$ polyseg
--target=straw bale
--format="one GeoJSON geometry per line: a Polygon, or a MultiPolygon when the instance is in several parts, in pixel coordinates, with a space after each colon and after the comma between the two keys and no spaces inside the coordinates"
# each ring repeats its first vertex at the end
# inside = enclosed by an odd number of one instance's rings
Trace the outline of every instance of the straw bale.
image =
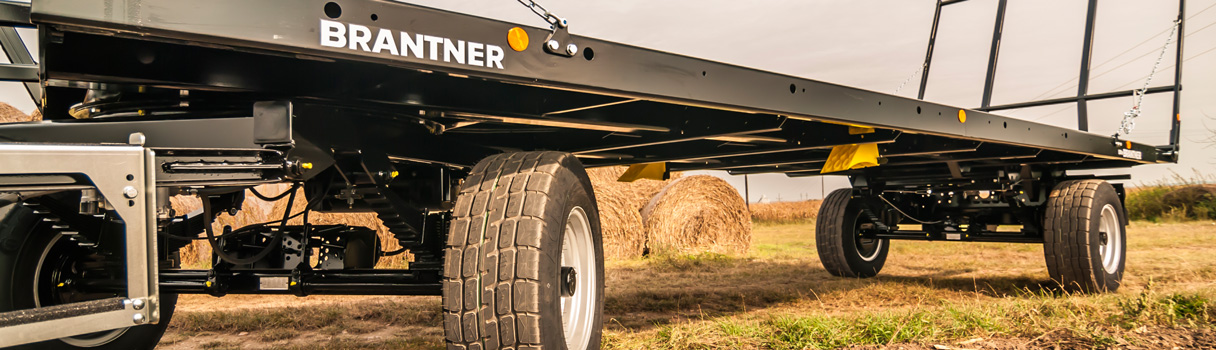
{"type": "MultiPolygon", "coordinates": [[[[593,186],[600,218],[605,259],[626,259],[642,256],[646,250],[646,234],[640,211],[670,180],[662,181],[643,179],[632,182],[617,182],[618,177],[625,171],[626,167],[601,167],[587,170],[593,186]]],[[[671,176],[679,178],[678,173],[671,176]]]]}
{"type": "MultiPolygon", "coordinates": [[[[274,202],[265,202],[247,192],[242,210],[234,217],[223,213],[212,226],[217,234],[221,233],[224,225],[230,225],[235,229],[251,224],[280,220],[286,208],[287,198],[274,202]]],[[[375,230],[381,241],[382,250],[391,251],[401,248],[396,239],[382,223],[375,213],[321,213],[313,211],[309,215],[309,222],[314,225],[339,224],[367,227],[375,230]]],[[[211,253],[210,247],[204,239],[182,249],[183,265],[194,267],[208,264],[211,253]]],[[[201,201],[195,196],[176,196],[171,198],[174,210],[180,215],[201,208],[201,201]]],[[[408,262],[408,253],[394,256],[381,258],[377,266],[383,267],[405,267],[408,262]]],[[[273,196],[291,188],[287,184],[259,185],[257,191],[268,196],[273,196]]],[[[292,214],[301,212],[307,202],[301,190],[292,206],[292,214]]],[[[290,225],[302,225],[302,216],[289,221],[290,225]]]]}
{"type": "Polygon", "coordinates": [[[643,222],[648,235],[647,245],[651,252],[682,254],[709,252],[728,254],[746,253],[750,246],[752,224],[745,203],[735,188],[720,178],[706,175],[696,175],[680,178],[670,183],[651,199],[641,213],[643,222]]]}
{"type": "Polygon", "coordinates": [[[15,107],[6,103],[0,102],[0,123],[26,122],[29,121],[41,120],[41,115],[36,109],[37,118],[28,115],[15,107]]]}

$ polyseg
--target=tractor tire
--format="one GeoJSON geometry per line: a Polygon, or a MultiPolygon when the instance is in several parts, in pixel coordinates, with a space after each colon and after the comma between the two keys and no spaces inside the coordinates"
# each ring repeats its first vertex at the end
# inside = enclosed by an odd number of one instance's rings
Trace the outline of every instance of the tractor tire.
{"type": "Polygon", "coordinates": [[[838,189],[829,194],[822,203],[817,219],[815,234],[817,250],[821,262],[825,269],[835,277],[866,278],[875,276],[883,268],[889,249],[889,239],[862,239],[857,232],[861,217],[861,211],[864,201],[860,198],[853,198],[851,189],[838,189]]]}
{"type": "Polygon", "coordinates": [[[604,296],[603,254],[599,218],[589,178],[581,163],[573,155],[556,152],[519,152],[494,155],[479,162],[461,185],[446,245],[443,287],[443,312],[446,340],[449,349],[596,349],[600,347],[604,296]]]}
{"type": "MultiPolygon", "coordinates": [[[[88,253],[87,249],[81,247],[64,236],[50,229],[51,225],[31,209],[18,202],[0,208],[0,312],[14,311],[58,304],[62,295],[71,295],[75,301],[80,301],[114,297],[115,295],[97,295],[73,292],[70,287],[59,287],[47,276],[57,276],[58,272],[38,274],[34,271],[45,271],[73,265],[72,261],[88,253]]],[[[177,299],[176,294],[160,294],[160,323],[153,325],[143,325],[17,346],[12,349],[151,349],[157,345],[172,317],[177,299]]]]}
{"type": "Polygon", "coordinates": [[[1124,271],[1126,252],[1126,218],[1122,203],[1113,186],[1103,180],[1074,180],[1060,183],[1053,188],[1046,204],[1044,219],[1044,252],[1048,271],[1052,279],[1068,290],[1090,293],[1116,291],[1120,286],[1124,271]]]}

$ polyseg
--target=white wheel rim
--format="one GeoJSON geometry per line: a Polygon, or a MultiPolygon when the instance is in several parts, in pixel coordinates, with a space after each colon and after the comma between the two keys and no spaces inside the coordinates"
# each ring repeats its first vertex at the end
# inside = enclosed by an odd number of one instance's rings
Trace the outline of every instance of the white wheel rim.
{"type": "MultiPolygon", "coordinates": [[[[128,328],[117,329],[72,337],[59,338],[61,341],[72,346],[85,348],[90,347],[97,347],[105,345],[124,335],[128,328]]],[[[38,280],[41,276],[42,267],[45,263],[52,249],[58,242],[63,237],[62,234],[56,234],[43,250],[37,262],[34,276],[33,293],[35,307],[43,307],[42,302],[40,299],[40,284],[38,280]]]]}
{"type": "Polygon", "coordinates": [[[1119,217],[1113,205],[1107,203],[1102,209],[1100,215],[1098,245],[1099,243],[1099,254],[1102,261],[1102,266],[1106,273],[1111,274],[1116,273],[1123,258],[1123,236],[1122,231],[1123,227],[1120,223],[1119,217]]]}
{"type": "MultiPolygon", "coordinates": [[[[857,236],[854,240],[854,249],[858,256],[864,261],[870,262],[875,260],[878,256],[884,244],[884,240],[880,239],[870,239],[857,236]]],[[[859,228],[856,228],[862,220],[860,214],[857,215],[854,226],[855,227],[854,232],[850,235],[856,235],[859,228]]]]}
{"type": "MultiPolygon", "coordinates": [[[[591,329],[594,318],[596,294],[595,281],[597,280],[594,242],[591,238],[591,230],[586,212],[580,207],[574,207],[568,215],[562,241],[561,266],[574,268],[575,280],[573,295],[567,296],[561,293],[561,307],[562,321],[567,347],[571,350],[583,350],[588,348],[591,335],[591,329]]],[[[559,269],[559,285],[564,284],[564,277],[559,269]]]]}
{"type": "Polygon", "coordinates": [[[868,262],[876,259],[883,246],[883,240],[879,239],[863,239],[857,239],[855,243],[855,249],[861,259],[868,262]],[[862,249],[863,246],[868,247],[873,247],[872,252],[868,249],[862,249]],[[869,251],[869,255],[865,255],[865,251],[869,251]]]}

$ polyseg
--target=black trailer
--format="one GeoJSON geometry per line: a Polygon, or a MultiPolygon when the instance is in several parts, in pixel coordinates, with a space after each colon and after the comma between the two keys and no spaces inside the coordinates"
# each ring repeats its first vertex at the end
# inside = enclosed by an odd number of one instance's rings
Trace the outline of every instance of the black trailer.
{"type": "MultiPolygon", "coordinates": [[[[0,346],[138,348],[155,346],[181,293],[374,294],[443,295],[444,329],[451,348],[598,348],[602,321],[603,265],[598,212],[584,167],[630,165],[659,176],[670,171],[713,169],[738,174],[782,172],[791,176],[848,175],[854,187],[827,196],[815,232],[823,265],[835,276],[870,277],[882,269],[891,239],[1043,243],[1050,276],[1066,288],[1090,293],[1119,288],[1125,253],[1123,187],[1075,171],[1174,162],[1178,159],[1178,117],[1167,145],[1149,145],[1087,132],[1086,101],[1132,94],[1128,92],[1089,94],[1083,86],[1075,97],[1002,106],[989,105],[1006,0],[1000,0],[984,100],[979,108],[961,108],[720,63],[569,34],[566,21],[526,1],[551,27],[538,28],[401,3],[375,0],[152,0],[130,1],[34,0],[32,5],[0,1],[0,43],[12,64],[0,66],[0,78],[25,82],[45,121],[0,125],[0,312],[0,346]],[[374,212],[415,259],[406,270],[373,269],[376,259],[403,251],[384,251],[368,228],[340,225],[287,225],[287,218],[315,212],[374,212]],[[293,184],[282,194],[251,193],[266,198],[305,196],[307,205],[284,213],[284,220],[212,231],[217,214],[238,212],[249,187],[273,183],[293,184]],[[991,111],[1055,103],[1077,103],[1081,110],[1078,130],[999,116],[991,111]],[[203,238],[214,247],[213,269],[180,269],[177,249],[203,238]],[[175,214],[167,199],[174,195],[200,196],[203,211],[175,214]],[[36,27],[40,44],[36,56],[26,51],[14,27],[36,27]],[[327,262],[310,264],[315,247],[327,262]],[[1016,232],[997,231],[1002,224],[1022,228],[1016,232]]],[[[1087,82],[1096,0],[1090,0],[1081,82],[1087,82]]],[[[1172,85],[1148,88],[1141,93],[1172,92],[1177,115],[1181,59],[1172,85]]],[[[928,74],[937,18],[923,70],[928,74]]],[[[1181,58],[1181,6],[1176,49],[1181,58]]]]}

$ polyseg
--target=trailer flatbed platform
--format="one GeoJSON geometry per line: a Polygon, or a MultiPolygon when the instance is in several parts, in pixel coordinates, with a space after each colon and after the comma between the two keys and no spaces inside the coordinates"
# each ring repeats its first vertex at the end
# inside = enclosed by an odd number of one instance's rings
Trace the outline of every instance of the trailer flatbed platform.
{"type": "MultiPolygon", "coordinates": [[[[194,5],[146,0],[137,10],[108,7],[104,2],[35,2],[33,19],[59,30],[56,42],[44,44],[48,60],[42,64],[49,86],[96,82],[203,90],[220,94],[256,94],[313,101],[356,101],[389,117],[435,123],[447,139],[498,149],[572,151],[590,166],[672,161],[672,170],[719,169],[740,173],[766,171],[816,175],[832,146],[872,142],[884,145],[879,154],[891,160],[872,171],[880,175],[947,170],[947,163],[973,168],[1031,163],[1057,164],[1062,168],[1104,168],[1170,161],[1157,147],[956,106],[950,106],[583,37],[557,31],[564,52],[566,44],[578,45],[574,57],[550,53],[541,47],[553,31],[395,2],[265,1],[228,0],[194,5]],[[522,51],[513,50],[506,41],[512,28],[520,28],[532,42],[522,51]],[[502,56],[493,65],[470,64],[480,45],[502,56]],[[141,55],[75,55],[71,52],[137,52],[141,55]],[[848,124],[876,129],[873,134],[849,134],[848,124]],[[163,67],[192,66],[190,71],[166,71],[163,67]],[[340,9],[332,19],[325,13],[328,5],[340,9]],[[368,35],[364,41],[352,40],[356,32],[368,35]],[[340,47],[323,43],[328,34],[340,47]],[[240,11],[207,12],[208,8],[240,11]]],[[[11,132],[4,135],[10,141],[27,141],[11,132]]]]}
{"type": "MultiPolygon", "coordinates": [[[[1117,290],[1123,273],[1123,186],[1103,181],[1126,176],[1096,176],[1074,171],[1177,162],[1179,117],[1172,118],[1170,145],[1152,145],[1089,132],[1082,107],[1078,130],[1000,116],[1000,110],[1128,96],[1131,90],[996,106],[989,103],[1006,0],[999,1],[984,101],[979,107],[952,106],[574,35],[565,20],[521,0],[552,26],[540,28],[397,2],[372,0],[292,0],[132,1],[36,0],[30,5],[0,1],[0,43],[13,64],[0,66],[0,78],[26,82],[44,121],[0,125],[0,160],[54,157],[115,149],[133,161],[114,165],[146,182],[144,189],[98,180],[97,163],[73,172],[53,161],[13,165],[0,172],[0,216],[17,223],[0,234],[31,236],[13,255],[0,252],[0,288],[67,291],[126,298],[104,317],[135,317],[134,325],[113,325],[113,338],[92,345],[142,347],[162,324],[159,293],[399,294],[443,294],[446,339],[453,348],[531,346],[597,348],[602,321],[603,267],[598,214],[585,167],[626,165],[660,171],[723,170],[732,174],[783,173],[792,176],[847,175],[853,185],[826,198],[814,234],[825,269],[841,277],[871,277],[881,270],[892,239],[1044,243],[1049,273],[1064,288],[1090,292],[1117,290]],[[291,190],[270,199],[306,197],[303,212],[375,212],[403,249],[387,253],[368,228],[343,225],[288,225],[285,219],[212,232],[211,224],[218,213],[239,211],[248,187],[292,182],[291,190]],[[148,249],[145,267],[130,263],[65,284],[58,270],[46,279],[22,271],[44,267],[21,259],[30,251],[61,254],[56,262],[115,255],[125,248],[98,244],[112,236],[148,235],[124,251],[148,249]],[[206,239],[215,251],[211,270],[183,270],[175,265],[177,250],[195,239],[206,239]],[[416,258],[408,270],[374,270],[375,258],[407,251],[416,258]],[[201,213],[173,213],[167,202],[171,195],[200,196],[201,213]],[[14,27],[38,28],[38,59],[25,50],[14,27]],[[121,277],[152,271],[150,281],[123,283],[121,277]],[[1001,225],[1022,227],[1019,233],[996,230],[1001,225]],[[329,259],[312,267],[311,253],[329,259]],[[146,220],[126,220],[141,209],[146,220]]],[[[1096,0],[1090,0],[1081,79],[1087,82],[1096,0]]],[[[71,329],[0,341],[0,347],[81,334],[71,329]]],[[[46,305],[0,303],[0,311],[24,312],[22,319],[37,319],[46,305]]],[[[1173,93],[1176,116],[1180,89],[1180,60],[1173,85],[1148,88],[1140,93],[1173,93]]],[[[85,315],[43,320],[48,327],[102,319],[85,315]]],[[[923,74],[927,77],[938,18],[936,14],[923,74]]],[[[41,345],[72,346],[78,342],[51,340],[41,345]]],[[[963,0],[937,1],[940,8],[963,0]]]]}

